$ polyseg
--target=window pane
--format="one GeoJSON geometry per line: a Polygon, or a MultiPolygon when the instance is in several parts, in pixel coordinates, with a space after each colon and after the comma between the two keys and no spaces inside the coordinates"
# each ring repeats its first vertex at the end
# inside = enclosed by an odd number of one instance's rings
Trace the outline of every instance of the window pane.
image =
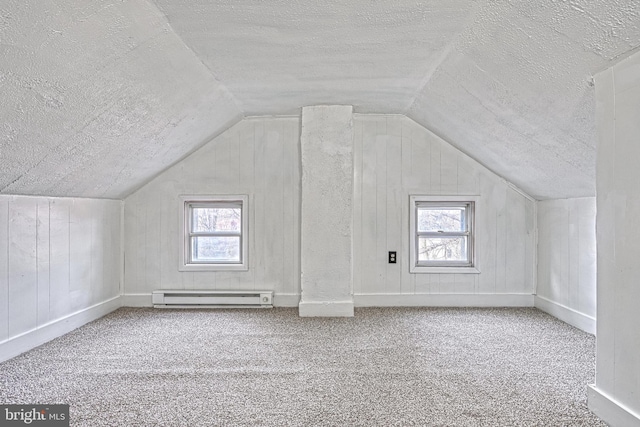
{"type": "Polygon", "coordinates": [[[467,237],[431,238],[433,237],[420,237],[418,244],[418,262],[425,261],[449,261],[464,262],[468,261],[467,250],[467,237]]]}
{"type": "Polygon", "coordinates": [[[241,208],[206,208],[194,207],[192,210],[192,231],[195,232],[232,231],[239,232],[241,231],[241,208]]]}
{"type": "Polygon", "coordinates": [[[465,208],[450,207],[452,208],[429,209],[431,208],[419,208],[417,213],[418,219],[418,232],[425,232],[452,231],[466,231],[465,216],[465,208]]]}
{"type": "Polygon", "coordinates": [[[192,238],[192,243],[191,252],[192,258],[191,262],[197,263],[198,262],[210,263],[215,262],[231,262],[240,263],[240,236],[198,236],[192,238]]]}

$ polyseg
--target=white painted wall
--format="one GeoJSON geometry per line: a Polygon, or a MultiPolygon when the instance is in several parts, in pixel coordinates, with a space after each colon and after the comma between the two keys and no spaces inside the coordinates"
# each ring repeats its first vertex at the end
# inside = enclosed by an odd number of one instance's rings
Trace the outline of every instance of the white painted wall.
{"type": "MultiPolygon", "coordinates": [[[[356,115],[354,119],[353,290],[355,306],[378,305],[533,305],[535,252],[535,203],[510,186],[499,177],[408,118],[397,115],[356,115]],[[474,195],[479,197],[476,208],[477,264],[480,274],[410,274],[408,264],[409,194],[474,195]],[[390,249],[398,252],[398,264],[387,264],[387,253],[390,249]]],[[[297,306],[300,292],[300,155],[299,146],[300,118],[262,118],[244,119],[181,163],[169,169],[125,200],[125,305],[150,305],[150,293],[155,289],[262,289],[275,291],[274,303],[297,306]],[[250,194],[250,265],[248,272],[178,272],[178,195],[199,194],[250,194]]]]}
{"type": "Polygon", "coordinates": [[[596,198],[577,198],[539,201],[537,206],[538,224],[538,260],[536,302],[537,307],[587,332],[595,333],[596,299],[596,237],[595,232],[596,198]]]}
{"type": "Polygon", "coordinates": [[[301,151],[302,181],[301,202],[301,298],[299,310],[301,316],[353,316],[354,310],[352,292],[352,222],[353,188],[353,112],[352,106],[314,106],[302,108],[301,151]]]}
{"type": "Polygon", "coordinates": [[[594,412],[612,426],[640,426],[640,285],[640,229],[637,222],[640,217],[640,170],[638,163],[640,154],[640,51],[596,76],[597,125],[598,129],[597,174],[597,287],[598,301],[597,314],[596,385],[590,389],[589,406],[594,412]]]}
{"type": "Polygon", "coordinates": [[[404,116],[390,115],[356,115],[354,149],[355,190],[354,211],[354,292],[356,305],[533,305],[535,244],[535,202],[521,194],[497,176],[432,133],[404,116]],[[480,274],[409,274],[409,198],[410,194],[433,195],[479,195],[476,207],[476,241],[477,264],[480,274]],[[387,251],[398,251],[398,264],[387,264],[387,251]]]}
{"type": "Polygon", "coordinates": [[[4,360],[56,336],[50,333],[53,327],[62,332],[78,323],[69,317],[89,309],[98,317],[119,306],[121,270],[121,202],[109,200],[7,196],[1,195],[0,200],[0,360],[4,360]]]}
{"type": "Polygon", "coordinates": [[[300,184],[299,117],[291,118],[261,118],[245,119],[208,143],[192,155],[164,172],[125,200],[125,305],[151,305],[150,293],[157,289],[257,289],[275,291],[274,304],[297,306],[299,298],[300,256],[300,184]],[[249,271],[178,272],[179,224],[179,204],[178,197],[183,194],[249,194],[249,271]]]}

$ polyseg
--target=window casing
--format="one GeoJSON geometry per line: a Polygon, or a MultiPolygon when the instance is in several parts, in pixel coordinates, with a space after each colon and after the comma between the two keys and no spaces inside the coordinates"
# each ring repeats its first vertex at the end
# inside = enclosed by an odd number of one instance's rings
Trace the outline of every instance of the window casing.
{"type": "Polygon", "coordinates": [[[180,225],[182,232],[179,271],[187,271],[248,270],[247,235],[248,225],[248,197],[244,195],[226,195],[222,196],[181,196],[180,215],[180,225]]]}
{"type": "Polygon", "coordinates": [[[475,237],[474,233],[475,205],[475,197],[443,196],[410,196],[411,213],[410,224],[411,239],[410,258],[410,273],[478,273],[475,264],[475,237]]]}

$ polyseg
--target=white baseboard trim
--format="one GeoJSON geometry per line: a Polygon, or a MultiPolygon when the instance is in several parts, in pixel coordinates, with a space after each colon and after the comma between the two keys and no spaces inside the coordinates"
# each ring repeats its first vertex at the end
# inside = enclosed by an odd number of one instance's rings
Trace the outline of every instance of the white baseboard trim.
{"type": "Polygon", "coordinates": [[[63,335],[88,323],[106,315],[122,306],[122,300],[119,295],[110,299],[86,308],[61,318],[49,322],[37,328],[14,337],[0,343],[0,362],[5,361],[63,335]]]}
{"type": "Polygon", "coordinates": [[[596,319],[592,317],[568,307],[540,296],[535,295],[534,303],[535,307],[581,330],[594,335],[596,334],[596,319]]]}
{"type": "Polygon", "coordinates": [[[300,301],[299,306],[299,317],[354,317],[354,305],[353,301],[340,301],[318,302],[306,302],[300,301]]]}
{"type": "MultiPolygon", "coordinates": [[[[125,307],[153,307],[152,300],[152,293],[136,293],[134,294],[124,294],[122,306],[125,307]]],[[[273,301],[273,307],[297,307],[300,299],[300,294],[274,294],[273,301]]]]}
{"type": "Polygon", "coordinates": [[[631,410],[618,402],[613,398],[600,390],[594,385],[588,385],[588,408],[606,423],[613,427],[621,426],[628,427],[640,427],[640,414],[635,413],[631,410]]]}
{"type": "Polygon", "coordinates": [[[529,294],[355,294],[354,299],[355,307],[533,307],[534,303],[533,295],[529,294]]]}

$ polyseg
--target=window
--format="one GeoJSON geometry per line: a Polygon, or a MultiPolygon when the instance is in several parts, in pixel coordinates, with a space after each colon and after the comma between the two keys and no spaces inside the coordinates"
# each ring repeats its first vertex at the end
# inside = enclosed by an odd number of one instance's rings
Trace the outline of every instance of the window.
{"type": "Polygon", "coordinates": [[[465,197],[421,196],[410,196],[411,212],[410,226],[411,232],[410,271],[416,273],[478,273],[474,265],[474,222],[475,198],[465,197]]]}
{"type": "Polygon", "coordinates": [[[247,204],[248,196],[181,196],[181,213],[182,241],[180,259],[180,271],[198,270],[203,271],[228,270],[248,270],[247,253],[247,204]]]}

